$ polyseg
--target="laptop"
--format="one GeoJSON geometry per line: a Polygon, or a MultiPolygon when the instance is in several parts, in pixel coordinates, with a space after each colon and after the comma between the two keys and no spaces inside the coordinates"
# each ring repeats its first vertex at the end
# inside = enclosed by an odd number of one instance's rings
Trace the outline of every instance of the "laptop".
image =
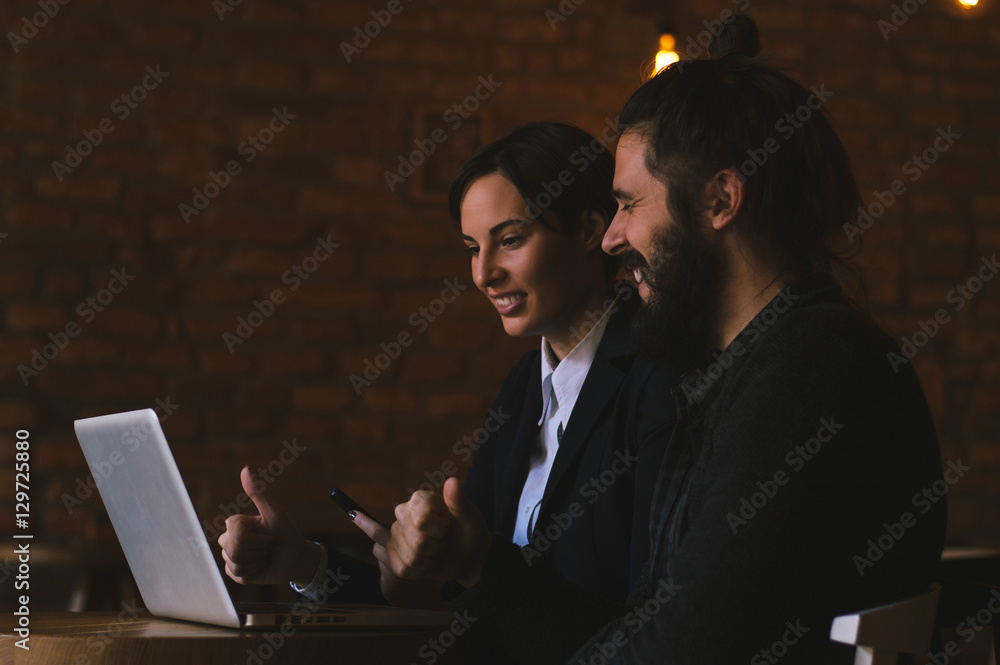
{"type": "Polygon", "coordinates": [[[448,613],[370,605],[260,604],[237,608],[227,592],[224,581],[154,411],[147,409],[77,420],[74,424],[78,439],[147,609],[156,616],[236,628],[269,629],[285,626],[319,629],[431,628],[448,625],[454,618],[448,613]]]}

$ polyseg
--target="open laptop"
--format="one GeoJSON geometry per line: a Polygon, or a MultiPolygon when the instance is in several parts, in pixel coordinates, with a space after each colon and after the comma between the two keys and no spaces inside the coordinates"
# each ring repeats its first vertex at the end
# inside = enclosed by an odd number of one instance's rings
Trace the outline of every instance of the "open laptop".
{"type": "Polygon", "coordinates": [[[263,608],[239,608],[233,604],[154,411],[148,409],[77,420],[74,424],[78,439],[147,609],[154,615],[235,628],[267,629],[290,624],[296,628],[344,629],[403,628],[427,628],[447,625],[454,618],[446,613],[368,605],[295,605],[272,603],[263,608]]]}

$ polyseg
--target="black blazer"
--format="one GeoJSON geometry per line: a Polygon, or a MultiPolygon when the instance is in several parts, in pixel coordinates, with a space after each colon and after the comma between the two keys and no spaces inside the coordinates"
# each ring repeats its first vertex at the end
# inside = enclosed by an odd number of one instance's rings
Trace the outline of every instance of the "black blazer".
{"type": "MultiPolygon", "coordinates": [[[[649,554],[648,516],[657,472],[676,419],[676,407],[669,389],[680,380],[674,372],[639,360],[630,337],[630,322],[640,300],[633,286],[623,281],[615,286],[622,296],[610,319],[567,425],[547,482],[532,541],[521,551],[529,563],[549,566],[574,583],[609,599],[624,601],[649,554]]],[[[512,415],[477,448],[463,489],[480,509],[493,532],[512,540],[519,500],[528,471],[531,453],[537,443],[542,402],[539,349],[525,354],[507,376],[491,412],[512,415]]]]}

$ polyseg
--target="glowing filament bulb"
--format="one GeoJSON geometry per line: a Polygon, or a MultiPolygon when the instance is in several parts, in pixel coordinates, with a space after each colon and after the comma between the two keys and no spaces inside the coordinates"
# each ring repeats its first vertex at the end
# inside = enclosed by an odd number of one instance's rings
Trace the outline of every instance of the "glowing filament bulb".
{"type": "Polygon", "coordinates": [[[675,50],[675,39],[673,35],[669,33],[663,33],[659,39],[659,49],[655,59],[654,75],[669,65],[679,61],[679,56],[675,50]]]}

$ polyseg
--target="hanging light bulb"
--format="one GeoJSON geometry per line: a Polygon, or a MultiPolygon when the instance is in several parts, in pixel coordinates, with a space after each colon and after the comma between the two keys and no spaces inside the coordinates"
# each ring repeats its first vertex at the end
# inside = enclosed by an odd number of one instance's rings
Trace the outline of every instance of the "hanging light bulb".
{"type": "Polygon", "coordinates": [[[679,61],[679,55],[675,50],[675,39],[672,33],[668,31],[663,31],[659,38],[659,50],[656,55],[654,68],[651,77],[654,76],[664,68],[679,61]]]}
{"type": "Polygon", "coordinates": [[[963,19],[976,19],[987,16],[996,9],[995,4],[987,0],[947,0],[943,4],[952,16],[963,19]]]}
{"type": "Polygon", "coordinates": [[[948,13],[957,18],[968,20],[972,20],[987,16],[993,12],[996,8],[996,3],[986,0],[945,0],[943,4],[948,13]]]}

